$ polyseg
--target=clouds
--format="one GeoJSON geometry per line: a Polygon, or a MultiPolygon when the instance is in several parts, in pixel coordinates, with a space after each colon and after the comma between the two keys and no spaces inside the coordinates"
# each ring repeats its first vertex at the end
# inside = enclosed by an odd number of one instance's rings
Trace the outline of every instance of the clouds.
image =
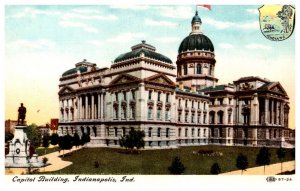
{"type": "Polygon", "coordinates": [[[185,19],[190,18],[193,16],[194,12],[190,6],[156,6],[158,7],[153,7],[158,10],[160,15],[164,17],[173,18],[185,19]]]}
{"type": "Polygon", "coordinates": [[[258,9],[246,9],[246,13],[247,11],[248,13],[258,15],[259,13],[258,9]]]}
{"type": "Polygon", "coordinates": [[[245,48],[250,49],[255,49],[270,50],[271,48],[272,47],[263,44],[253,43],[246,45],[245,48]]]}
{"type": "Polygon", "coordinates": [[[219,43],[219,47],[226,49],[230,49],[234,48],[234,45],[233,45],[229,43],[219,43]]]}
{"type": "Polygon", "coordinates": [[[177,24],[172,22],[166,21],[159,21],[151,19],[145,19],[145,25],[152,26],[157,26],[172,27],[176,27],[177,25],[177,24]]]}
{"type": "Polygon", "coordinates": [[[11,15],[6,18],[22,18],[26,17],[35,18],[38,16],[57,16],[61,15],[61,12],[59,11],[53,10],[53,11],[38,9],[27,7],[25,8],[21,11],[11,15]]]}
{"type": "Polygon", "coordinates": [[[146,37],[146,34],[144,33],[134,33],[129,32],[125,33],[122,33],[107,40],[108,42],[121,43],[126,43],[146,37]]]}
{"type": "Polygon", "coordinates": [[[22,39],[18,39],[20,40],[17,40],[7,44],[7,48],[11,49],[12,50],[17,50],[25,48],[26,49],[49,49],[54,48],[56,44],[54,42],[47,39],[41,39],[33,41],[22,39]]]}
{"type": "Polygon", "coordinates": [[[75,28],[79,28],[87,32],[96,33],[98,32],[98,29],[82,22],[71,21],[67,21],[63,20],[64,21],[60,21],[59,24],[61,26],[67,28],[71,27],[75,28]]]}
{"type": "Polygon", "coordinates": [[[205,18],[205,24],[210,25],[216,28],[217,29],[233,29],[231,28],[240,29],[259,29],[259,22],[257,21],[247,22],[239,23],[227,21],[221,21],[210,18],[205,18]]]}

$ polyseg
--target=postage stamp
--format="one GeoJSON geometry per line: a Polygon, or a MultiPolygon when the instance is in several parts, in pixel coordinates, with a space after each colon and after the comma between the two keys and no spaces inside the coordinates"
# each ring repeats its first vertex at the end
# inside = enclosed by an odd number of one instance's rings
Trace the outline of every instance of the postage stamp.
{"type": "Polygon", "coordinates": [[[59,189],[61,185],[77,188],[84,185],[108,190],[112,186],[137,188],[144,185],[157,187],[171,185],[185,190],[187,183],[195,187],[200,183],[205,188],[224,188],[213,181],[232,183],[233,180],[242,183],[262,182],[266,185],[292,187],[296,181],[295,163],[296,91],[296,3],[272,4],[203,4],[197,1],[189,1],[184,4],[170,4],[163,1],[159,4],[134,2],[85,5],[77,4],[8,4],[4,5],[4,92],[5,150],[4,179],[12,189],[35,184],[52,186],[59,189]]]}

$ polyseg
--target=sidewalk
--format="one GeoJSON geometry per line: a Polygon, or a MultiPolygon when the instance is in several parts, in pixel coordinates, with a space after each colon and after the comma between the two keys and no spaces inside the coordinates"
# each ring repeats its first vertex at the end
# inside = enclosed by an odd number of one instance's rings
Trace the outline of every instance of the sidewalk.
{"type": "MultiPolygon", "coordinates": [[[[55,151],[57,152],[50,153],[45,155],[39,156],[39,159],[43,160],[41,159],[45,157],[49,158],[48,159],[48,163],[51,165],[49,165],[44,168],[44,167],[39,168],[39,172],[44,173],[42,172],[56,171],[64,168],[72,164],[73,163],[68,161],[64,161],[58,156],[62,156],[63,152],[62,150],[61,152],[55,151]]],[[[5,172],[5,174],[8,175],[13,175],[24,174],[27,172],[27,168],[11,168],[7,169],[6,167],[5,172]]],[[[70,150],[65,150],[64,153],[65,155],[74,151],[77,150],[81,149],[81,147],[77,149],[74,147],[70,150]]]]}
{"type": "MultiPolygon", "coordinates": [[[[246,169],[246,171],[243,171],[243,175],[271,175],[275,175],[281,173],[281,163],[275,163],[277,164],[266,165],[265,168],[265,174],[264,173],[264,167],[262,166],[250,168],[246,169]]],[[[289,161],[283,163],[283,172],[287,171],[291,171],[295,169],[295,161],[289,161]]],[[[237,171],[233,171],[225,173],[219,174],[222,175],[241,175],[241,170],[235,170],[237,171]]]]}

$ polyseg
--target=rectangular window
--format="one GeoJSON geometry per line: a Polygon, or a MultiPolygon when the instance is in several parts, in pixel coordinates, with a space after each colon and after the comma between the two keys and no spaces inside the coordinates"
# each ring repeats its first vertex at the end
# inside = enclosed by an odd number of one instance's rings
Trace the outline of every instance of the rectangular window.
{"type": "Polygon", "coordinates": [[[166,102],[169,102],[169,93],[167,93],[166,96],[166,102]]]}
{"type": "Polygon", "coordinates": [[[186,127],[185,132],[185,137],[189,136],[188,135],[188,129],[186,127]]]}
{"type": "Polygon", "coordinates": [[[204,129],[203,132],[203,137],[206,137],[206,129],[204,129]]]}
{"type": "Polygon", "coordinates": [[[182,121],[181,120],[181,112],[179,112],[178,115],[178,122],[182,121]]]}
{"type": "Polygon", "coordinates": [[[161,135],[161,128],[158,128],[157,133],[157,137],[160,137],[161,135]]]}
{"type": "Polygon", "coordinates": [[[148,109],[148,119],[152,119],[152,108],[150,106],[148,109]]]}
{"type": "Polygon", "coordinates": [[[179,107],[181,107],[181,99],[179,99],[178,102],[179,107]]]}
{"type": "Polygon", "coordinates": [[[126,92],[124,90],[123,95],[123,99],[126,100],[127,100],[126,92]]]}
{"type": "Polygon", "coordinates": [[[116,91],[115,96],[115,100],[118,101],[119,101],[118,97],[118,93],[116,91]]]}
{"type": "Polygon", "coordinates": [[[200,123],[201,116],[202,115],[198,114],[197,119],[197,123],[200,123]]]}
{"type": "Polygon", "coordinates": [[[219,104],[222,105],[223,105],[223,98],[219,98],[219,104]]]}
{"type": "Polygon", "coordinates": [[[198,103],[198,109],[200,109],[200,100],[198,103]]]}
{"type": "Polygon", "coordinates": [[[197,136],[200,137],[200,129],[198,129],[198,131],[197,136]]]}
{"type": "Polygon", "coordinates": [[[170,112],[171,111],[167,110],[165,112],[165,118],[166,122],[168,120],[170,120],[170,112]]]}
{"type": "Polygon", "coordinates": [[[185,116],[185,121],[187,124],[188,120],[188,113],[186,111],[185,116]]]}
{"type": "Polygon", "coordinates": [[[132,99],[135,100],[135,90],[133,90],[131,91],[132,95],[132,99]]]}
{"type": "Polygon", "coordinates": [[[188,107],[188,100],[185,100],[185,107],[188,107]]]}
{"type": "Polygon", "coordinates": [[[152,128],[150,127],[148,131],[148,137],[151,137],[152,135],[152,128]]]}
{"type": "Polygon", "coordinates": [[[167,128],[166,131],[166,137],[169,137],[169,128],[167,128]]]}
{"type": "Polygon", "coordinates": [[[194,108],[194,99],[192,102],[192,108],[194,108]]]}
{"type": "Polygon", "coordinates": [[[148,99],[151,100],[152,98],[152,90],[149,90],[148,99]]]}
{"type": "Polygon", "coordinates": [[[161,108],[158,108],[157,111],[157,118],[158,120],[161,119],[161,108]]]}
{"type": "Polygon", "coordinates": [[[194,114],[192,114],[191,117],[191,123],[194,123],[194,114]]]}
{"type": "Polygon", "coordinates": [[[206,117],[207,117],[205,113],[203,116],[203,123],[206,124],[206,117]]]}
{"type": "Polygon", "coordinates": [[[135,106],[131,107],[131,115],[132,119],[135,119],[135,107],[133,107],[135,106]]]}
{"type": "Polygon", "coordinates": [[[161,92],[158,92],[157,102],[158,101],[162,100],[161,99],[161,92]]]}
{"type": "Polygon", "coordinates": [[[114,130],[115,134],[114,132],[116,138],[117,136],[117,127],[115,127],[114,130]]]}

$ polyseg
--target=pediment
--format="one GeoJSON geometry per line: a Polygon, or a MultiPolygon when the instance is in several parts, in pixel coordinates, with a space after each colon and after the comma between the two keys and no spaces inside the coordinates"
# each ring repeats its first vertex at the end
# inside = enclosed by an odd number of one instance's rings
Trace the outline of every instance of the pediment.
{"type": "Polygon", "coordinates": [[[68,86],[64,86],[58,93],[59,95],[64,94],[66,94],[74,92],[74,89],[72,87],[68,86]]]}
{"type": "Polygon", "coordinates": [[[274,92],[286,95],[288,94],[286,92],[279,82],[276,82],[274,83],[268,87],[269,90],[274,92]]]}
{"type": "Polygon", "coordinates": [[[120,75],[113,80],[111,82],[109,85],[114,85],[123,84],[135,82],[140,82],[141,80],[141,79],[131,75],[127,74],[122,74],[120,75]]]}
{"type": "Polygon", "coordinates": [[[149,82],[152,83],[150,82],[157,84],[172,86],[175,86],[175,83],[165,75],[160,73],[161,74],[157,74],[149,77],[145,79],[145,82],[149,82]]]}

